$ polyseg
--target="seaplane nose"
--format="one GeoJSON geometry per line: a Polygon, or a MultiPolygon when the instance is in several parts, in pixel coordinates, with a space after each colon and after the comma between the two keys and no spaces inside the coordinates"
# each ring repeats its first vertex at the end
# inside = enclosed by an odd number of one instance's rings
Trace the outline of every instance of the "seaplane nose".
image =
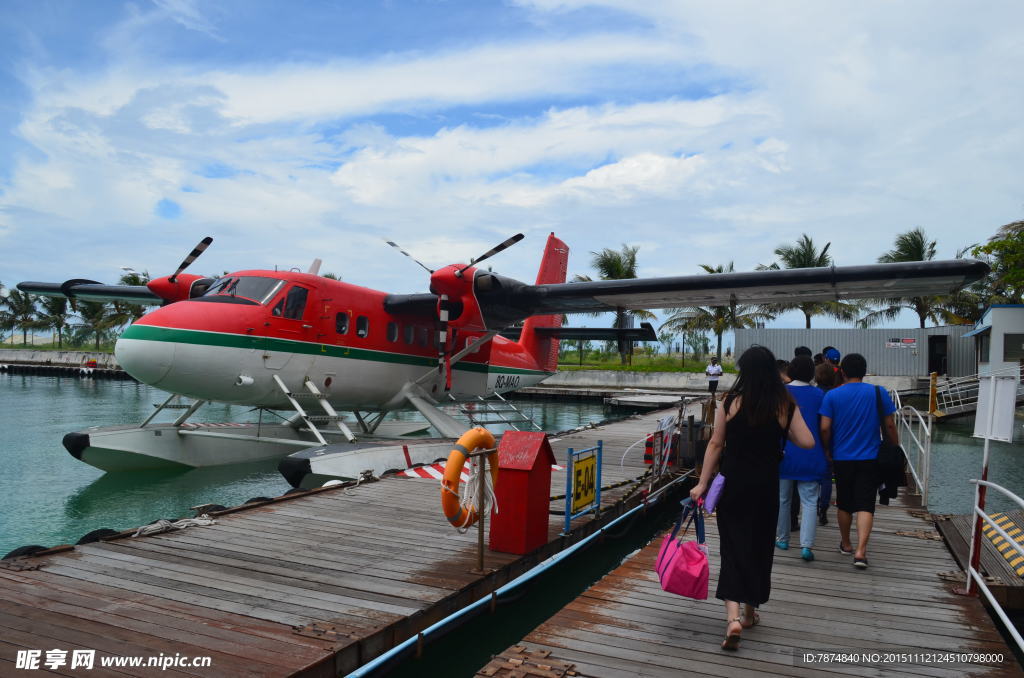
{"type": "MultiPolygon", "coordinates": [[[[115,357],[119,365],[131,376],[143,383],[154,386],[158,386],[172,368],[174,361],[175,346],[173,342],[154,341],[138,338],[130,338],[123,336],[115,343],[115,357]]],[[[131,337],[130,332],[125,333],[131,337]]]]}

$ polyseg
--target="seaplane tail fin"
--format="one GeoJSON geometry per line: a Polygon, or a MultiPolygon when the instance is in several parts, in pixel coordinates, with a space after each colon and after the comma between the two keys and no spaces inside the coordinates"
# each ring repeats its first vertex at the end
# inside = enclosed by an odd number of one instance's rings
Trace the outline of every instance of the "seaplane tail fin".
{"type": "MultiPolygon", "coordinates": [[[[540,369],[553,372],[557,369],[559,340],[551,336],[541,336],[536,331],[537,327],[553,328],[562,327],[562,314],[531,316],[525,320],[519,342],[536,360],[540,369]]],[[[567,245],[552,233],[548,237],[535,284],[547,284],[564,283],[566,279],[569,250],[567,245]]]]}

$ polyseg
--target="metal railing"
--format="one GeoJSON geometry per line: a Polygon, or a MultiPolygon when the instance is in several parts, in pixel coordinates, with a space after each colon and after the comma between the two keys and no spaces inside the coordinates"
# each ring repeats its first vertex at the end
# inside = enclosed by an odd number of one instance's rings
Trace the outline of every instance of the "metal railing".
{"type": "Polygon", "coordinates": [[[903,406],[897,413],[897,426],[901,443],[911,472],[921,496],[922,508],[928,506],[932,440],[932,431],[935,417],[929,413],[922,413],[917,409],[910,406],[903,406]]]}
{"type": "Polygon", "coordinates": [[[932,413],[937,415],[958,413],[976,410],[979,395],[979,385],[981,377],[993,376],[997,377],[1014,376],[1018,377],[1018,397],[1024,396],[1024,380],[1020,380],[1021,368],[1016,366],[1012,366],[980,374],[975,374],[954,378],[942,377],[934,379],[931,389],[930,406],[932,413]]]}
{"type": "MultiPolygon", "coordinates": [[[[1024,652],[1024,640],[1002,607],[993,595],[979,569],[980,550],[977,554],[975,550],[981,547],[975,538],[971,544],[970,556],[966,567],[967,575],[967,584],[965,592],[969,595],[974,593],[975,585],[984,595],[993,609],[1004,624],[1007,632],[1012,636],[1020,649],[1024,652]]],[[[981,508],[976,500],[974,508],[975,519],[978,525],[983,522],[988,524],[1009,544],[1024,558],[1024,547],[1020,544],[1001,527],[981,508]]],[[[1003,487],[989,481],[974,479],[969,481],[977,486],[977,492],[982,495],[988,487],[1001,492],[1014,501],[1024,510],[1024,499],[1003,487]]]]}
{"type": "Polygon", "coordinates": [[[512,430],[520,431],[518,424],[527,424],[537,431],[543,430],[530,415],[528,415],[498,393],[493,393],[490,397],[479,396],[465,403],[460,403],[453,394],[448,394],[448,399],[454,403],[459,403],[458,412],[467,417],[471,426],[486,426],[490,424],[504,424],[512,430]],[[501,402],[499,406],[494,401],[501,402]]]}
{"type": "Polygon", "coordinates": [[[899,393],[892,389],[890,395],[896,407],[896,424],[900,442],[912,476],[916,484],[923,508],[927,508],[928,503],[930,470],[934,416],[930,413],[923,413],[910,405],[903,405],[899,393]]]}

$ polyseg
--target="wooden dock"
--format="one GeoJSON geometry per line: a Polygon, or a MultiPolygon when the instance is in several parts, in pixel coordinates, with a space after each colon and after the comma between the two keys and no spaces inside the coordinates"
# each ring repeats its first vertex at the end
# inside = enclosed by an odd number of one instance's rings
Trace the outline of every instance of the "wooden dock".
{"type": "MultiPolygon", "coordinates": [[[[87,671],[58,666],[51,672],[64,675],[113,676],[333,676],[352,670],[450,614],[487,595],[542,560],[580,540],[642,500],[633,481],[645,473],[642,442],[619,465],[624,450],[651,431],[667,412],[657,412],[556,437],[551,444],[561,464],[566,451],[604,443],[603,485],[616,487],[601,494],[606,512],[576,519],[571,536],[558,536],[565,518],[550,515],[548,544],[525,557],[485,551],[485,573],[474,572],[477,560],[477,529],[460,534],[442,516],[437,481],[393,476],[351,487],[325,488],[215,514],[216,524],[136,538],[127,533],[92,545],[57,547],[33,557],[0,561],[0,676],[28,675],[14,666],[19,650],[65,650],[96,650],[94,669],[87,671]],[[211,657],[211,668],[175,666],[168,669],[99,666],[103,658],[161,656],[211,657]]],[[[552,494],[563,492],[564,472],[553,471],[552,494]]]]}
{"type": "Polygon", "coordinates": [[[761,625],[744,631],[740,650],[730,653],[718,649],[725,632],[724,607],[714,596],[717,573],[718,544],[715,520],[707,520],[711,568],[710,599],[695,601],[663,592],[652,569],[660,543],[660,537],[478,672],[477,676],[520,676],[635,677],[722,676],[726,677],[789,676],[1019,676],[1024,674],[979,601],[951,593],[952,584],[938,575],[957,568],[944,543],[920,512],[895,504],[879,507],[869,549],[870,568],[862,572],[852,567],[852,557],[838,554],[839,535],[834,523],[818,529],[814,563],[801,561],[798,548],[776,552],[771,600],[761,608],[761,625]],[[918,661],[827,663],[803,661],[803,654],[828,651],[855,653],[917,653],[918,661]],[[1005,661],[976,664],[920,659],[943,652],[1001,653],[1005,661]]]}

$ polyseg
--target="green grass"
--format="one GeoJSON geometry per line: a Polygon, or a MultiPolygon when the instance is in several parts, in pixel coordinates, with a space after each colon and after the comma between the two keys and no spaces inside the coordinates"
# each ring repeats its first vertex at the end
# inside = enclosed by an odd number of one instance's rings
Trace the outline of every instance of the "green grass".
{"type": "MultiPolygon", "coordinates": [[[[680,356],[650,356],[639,354],[634,354],[631,365],[622,365],[618,354],[607,355],[595,354],[589,354],[585,356],[583,366],[579,364],[578,354],[574,352],[567,352],[564,357],[560,358],[558,367],[559,371],[602,370],[638,372],[675,372],[704,373],[709,359],[690,356],[686,358],[685,364],[681,364],[680,356]]],[[[736,369],[729,358],[725,358],[723,366],[724,373],[735,373],[736,369]]]]}

